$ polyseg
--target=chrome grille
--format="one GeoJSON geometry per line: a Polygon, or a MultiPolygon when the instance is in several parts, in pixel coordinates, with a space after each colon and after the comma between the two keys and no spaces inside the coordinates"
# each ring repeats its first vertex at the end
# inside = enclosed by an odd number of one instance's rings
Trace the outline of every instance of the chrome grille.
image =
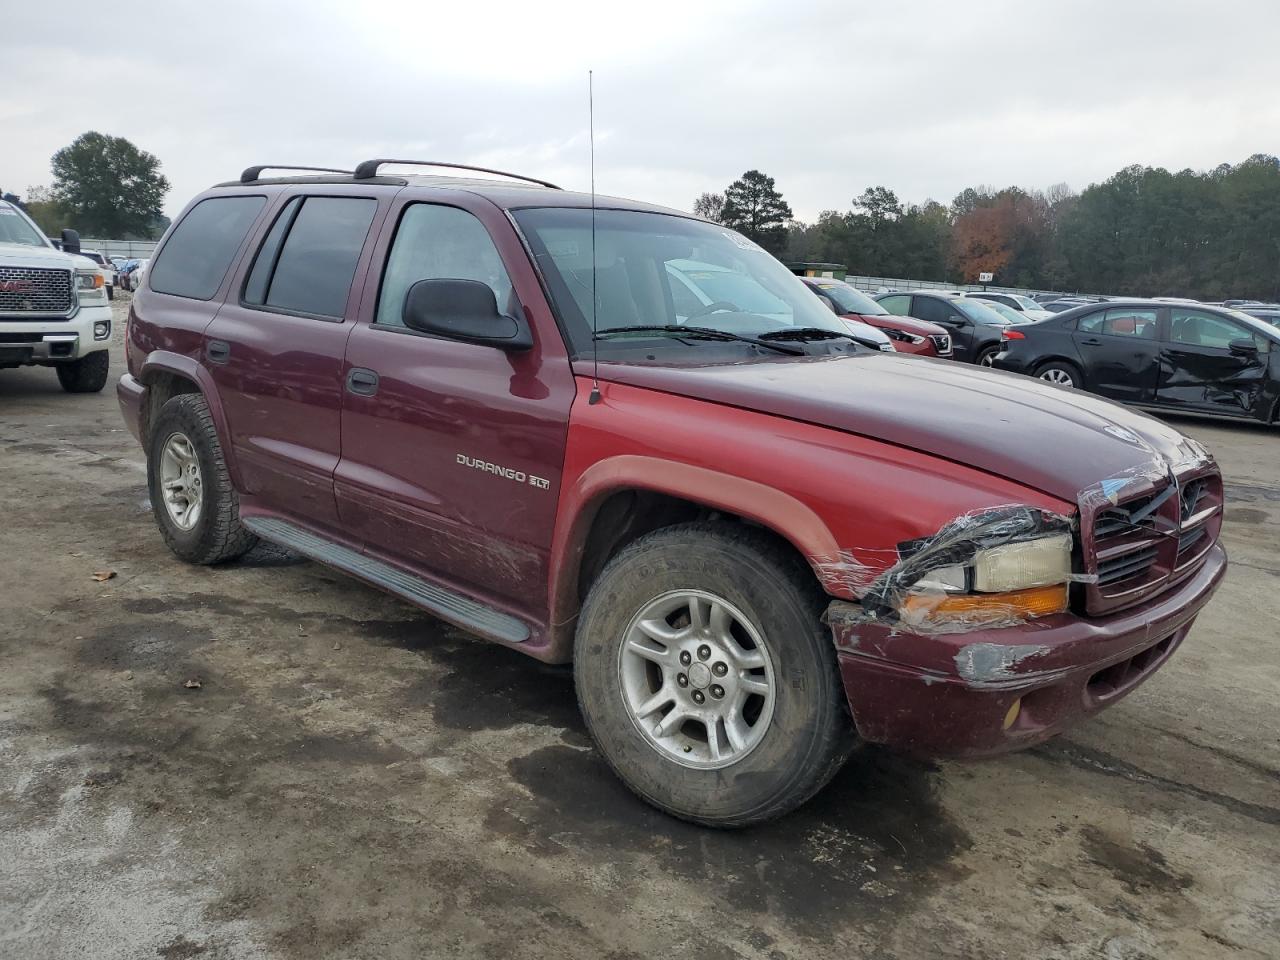
{"type": "Polygon", "coordinates": [[[1221,477],[1213,468],[1179,476],[1174,483],[1160,482],[1137,495],[1113,505],[1103,505],[1091,514],[1087,507],[1082,516],[1083,549],[1087,571],[1096,575],[1096,581],[1086,588],[1087,610],[1095,615],[1134,605],[1178,582],[1197,570],[1220,534],[1222,503],[1221,477]]]}
{"type": "Polygon", "coordinates": [[[952,352],[951,336],[944,334],[940,335],[929,335],[929,338],[932,342],[939,355],[946,355],[952,352]]]}
{"type": "Polygon", "coordinates": [[[71,310],[73,303],[72,274],[70,270],[0,266],[0,313],[46,313],[65,314],[71,310]]]}

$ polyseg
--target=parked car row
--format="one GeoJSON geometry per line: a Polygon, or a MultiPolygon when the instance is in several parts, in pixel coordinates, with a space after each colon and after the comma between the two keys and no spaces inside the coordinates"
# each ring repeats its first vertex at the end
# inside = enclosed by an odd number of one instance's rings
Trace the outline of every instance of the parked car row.
{"type": "Polygon", "coordinates": [[[139,288],[142,277],[149,262],[149,258],[134,258],[125,260],[119,270],[119,281],[122,288],[126,290],[133,291],[139,288]]]}
{"type": "Polygon", "coordinates": [[[1002,335],[1002,350],[993,360],[997,368],[1030,375],[1064,387],[1079,389],[1151,409],[1254,419],[1273,424],[1280,413],[1280,331],[1274,323],[1237,309],[1190,302],[1148,299],[1116,301],[1078,306],[1048,319],[1008,329],[1002,335]]]}

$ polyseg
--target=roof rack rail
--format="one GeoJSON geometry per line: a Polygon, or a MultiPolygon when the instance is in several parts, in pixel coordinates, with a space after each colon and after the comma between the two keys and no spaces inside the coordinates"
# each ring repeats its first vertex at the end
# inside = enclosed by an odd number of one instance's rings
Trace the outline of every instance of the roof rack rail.
{"type": "Polygon", "coordinates": [[[248,167],[240,174],[240,183],[250,183],[258,180],[262,172],[267,169],[323,172],[345,174],[350,174],[351,171],[342,169],[321,167],[272,164],[265,164],[248,167]]]}
{"type": "Polygon", "coordinates": [[[376,176],[381,165],[388,164],[396,164],[441,167],[489,173],[537,184],[551,189],[560,190],[559,186],[550,182],[527,176],[489,168],[458,163],[414,160],[384,159],[375,159],[362,162],[355,168],[354,179],[370,179],[376,176]]]}

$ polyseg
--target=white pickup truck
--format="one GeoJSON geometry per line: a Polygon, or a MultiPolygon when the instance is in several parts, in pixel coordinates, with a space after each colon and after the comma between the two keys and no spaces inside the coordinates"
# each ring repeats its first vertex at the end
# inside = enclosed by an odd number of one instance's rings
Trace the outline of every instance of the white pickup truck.
{"type": "Polygon", "coordinates": [[[106,385],[109,363],[108,346],[111,335],[111,314],[105,281],[97,264],[79,254],[79,235],[70,229],[62,232],[62,251],[58,250],[20,208],[0,200],[0,369],[29,365],[53,366],[64,390],[74,393],[98,392],[106,385]]]}

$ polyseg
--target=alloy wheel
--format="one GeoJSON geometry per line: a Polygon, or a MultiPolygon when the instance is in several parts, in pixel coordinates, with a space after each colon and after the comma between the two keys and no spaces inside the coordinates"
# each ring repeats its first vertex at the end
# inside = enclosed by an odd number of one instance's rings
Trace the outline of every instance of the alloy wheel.
{"type": "Polygon", "coordinates": [[[199,520],[203,509],[204,496],[199,462],[192,441],[183,433],[175,432],[167,440],[162,450],[160,462],[160,487],[167,514],[175,526],[184,531],[190,531],[199,520]]]}
{"type": "Polygon", "coordinates": [[[696,589],[665,593],[646,604],[629,623],[620,651],[618,667],[624,701],[634,725],[654,749],[683,766],[704,769],[723,767],[741,760],[762,741],[773,716],[776,686],[773,658],[758,629],[739,609],[722,598],[696,589]]]}
{"type": "Polygon", "coordinates": [[[1040,375],[1040,379],[1061,386],[1069,388],[1074,388],[1074,380],[1070,372],[1060,367],[1052,367],[1043,371],[1040,375]]]}

